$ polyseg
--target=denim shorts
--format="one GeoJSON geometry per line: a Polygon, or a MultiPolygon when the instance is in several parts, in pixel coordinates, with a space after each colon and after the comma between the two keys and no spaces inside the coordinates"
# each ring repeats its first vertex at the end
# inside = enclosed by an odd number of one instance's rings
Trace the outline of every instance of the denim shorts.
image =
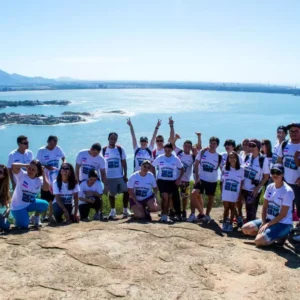
{"type": "MultiPolygon", "coordinates": [[[[290,232],[294,225],[290,224],[277,223],[267,228],[263,233],[264,236],[267,242],[270,244],[274,241],[278,239],[286,237],[290,232]]],[[[250,222],[257,227],[259,229],[262,224],[262,220],[261,219],[257,219],[250,222]]]]}

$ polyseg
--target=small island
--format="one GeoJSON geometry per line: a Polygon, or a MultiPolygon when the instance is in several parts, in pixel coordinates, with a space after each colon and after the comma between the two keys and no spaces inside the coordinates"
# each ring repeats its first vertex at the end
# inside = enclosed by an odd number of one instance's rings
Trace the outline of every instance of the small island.
{"type": "Polygon", "coordinates": [[[29,114],[7,113],[9,114],[4,113],[0,113],[0,125],[15,124],[37,125],[55,125],[63,123],[73,123],[84,122],[87,120],[79,116],[71,116],[73,115],[65,116],[61,116],[57,117],[50,115],[52,116],[48,116],[41,114],[29,114]]]}
{"type": "Polygon", "coordinates": [[[78,112],[66,111],[62,113],[62,115],[66,115],[73,116],[71,115],[78,116],[82,116],[80,115],[85,116],[92,116],[92,114],[87,112],[78,112]]]}
{"type": "Polygon", "coordinates": [[[127,113],[121,110],[113,110],[111,111],[104,111],[104,113],[108,113],[121,114],[123,115],[127,113]]]}
{"type": "Polygon", "coordinates": [[[67,105],[71,103],[70,101],[66,100],[50,100],[46,101],[32,100],[14,101],[12,101],[0,100],[0,108],[12,107],[25,106],[33,106],[52,105],[67,105]]]}

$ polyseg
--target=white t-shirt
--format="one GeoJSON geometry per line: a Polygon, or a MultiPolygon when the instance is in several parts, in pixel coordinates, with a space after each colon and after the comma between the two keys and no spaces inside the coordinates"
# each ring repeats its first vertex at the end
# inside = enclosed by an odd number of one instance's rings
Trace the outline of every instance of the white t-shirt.
{"type": "MultiPolygon", "coordinates": [[[[222,159],[221,166],[222,170],[223,168],[226,164],[227,159],[228,155],[228,154],[227,152],[223,152],[222,154],[221,152],[222,159]]],[[[242,157],[240,155],[239,158],[240,165],[242,165],[243,161],[242,157]]]]}
{"type": "Polygon", "coordinates": [[[194,163],[194,159],[192,154],[185,154],[181,148],[177,147],[175,148],[175,152],[178,157],[183,165],[185,172],[182,178],[182,181],[185,182],[189,182],[192,174],[193,165],[194,163]],[[177,153],[182,152],[179,154],[177,153]]]}
{"type": "MultiPolygon", "coordinates": [[[[98,179],[92,186],[88,186],[87,181],[88,180],[84,180],[80,185],[79,197],[84,198],[91,198],[91,196],[85,196],[85,192],[89,191],[96,192],[99,194],[103,194],[103,191],[101,182],[98,179]]],[[[79,205],[83,204],[87,204],[87,203],[83,201],[79,201],[79,205]]]]}
{"type": "Polygon", "coordinates": [[[28,150],[25,150],[24,154],[22,154],[17,150],[19,149],[15,149],[9,154],[7,167],[10,168],[11,168],[13,163],[19,163],[28,164],[33,160],[34,156],[32,151],[27,149],[28,150]]]}
{"type": "Polygon", "coordinates": [[[156,148],[153,152],[153,157],[154,159],[158,157],[160,155],[166,154],[165,153],[164,148],[163,148],[159,150],[157,149],[156,148]],[[155,151],[155,156],[154,154],[155,151]]]}
{"type": "Polygon", "coordinates": [[[244,162],[243,167],[245,171],[244,174],[244,189],[248,191],[253,191],[255,187],[256,186],[252,184],[252,180],[258,180],[260,183],[263,177],[263,174],[270,174],[269,163],[268,159],[265,158],[263,163],[263,167],[261,170],[259,163],[259,157],[261,156],[257,156],[252,162],[252,155],[249,155],[249,156],[246,162],[244,162]]]}
{"type": "Polygon", "coordinates": [[[274,147],[273,146],[272,159],[271,165],[275,164],[277,162],[278,156],[278,152],[280,147],[280,143],[277,141],[274,147]]]}
{"type": "MultiPolygon", "coordinates": [[[[56,179],[53,183],[53,194],[56,195],[60,195],[60,198],[63,203],[64,204],[68,205],[69,204],[73,204],[73,197],[74,193],[78,193],[80,190],[78,183],[73,190],[69,190],[68,187],[68,183],[66,183],[62,182],[62,186],[60,190],[59,190],[56,179]]],[[[53,203],[57,202],[56,201],[56,198],[54,198],[53,203]]]]}
{"type": "MultiPolygon", "coordinates": [[[[114,148],[109,148],[109,146],[107,146],[104,157],[105,161],[106,170],[106,174],[107,178],[119,178],[123,177],[123,171],[120,154],[118,149],[117,146],[114,148]]],[[[122,156],[122,160],[126,160],[126,155],[124,150],[121,146],[122,156]]]]}
{"type": "Polygon", "coordinates": [[[152,161],[153,160],[152,156],[152,152],[153,148],[152,146],[148,146],[147,149],[143,149],[137,146],[134,149],[134,154],[135,154],[137,150],[139,150],[138,151],[134,158],[135,161],[134,162],[135,166],[134,171],[139,171],[144,160],[148,160],[152,161]],[[146,150],[149,149],[149,151],[146,150]],[[151,156],[150,154],[151,152],[151,156]]]}
{"type": "Polygon", "coordinates": [[[239,155],[241,158],[242,162],[244,162],[247,155],[248,154],[244,151],[241,151],[239,155]]]}
{"type": "Polygon", "coordinates": [[[152,165],[158,169],[157,178],[158,179],[167,180],[171,181],[177,179],[179,175],[178,170],[183,168],[183,165],[178,157],[173,155],[173,153],[170,157],[166,157],[164,153],[163,155],[158,156],[153,162],[152,165]]]}
{"type": "Polygon", "coordinates": [[[223,182],[222,187],[222,201],[235,202],[237,201],[240,192],[241,186],[241,184],[244,179],[244,170],[242,167],[238,170],[235,169],[230,167],[230,171],[226,171],[225,166],[222,170],[221,181],[223,182]]]}
{"type": "Polygon", "coordinates": [[[268,202],[267,215],[267,219],[271,220],[278,216],[280,212],[282,206],[288,206],[289,208],[287,215],[282,219],[278,222],[280,223],[287,224],[293,224],[292,217],[292,213],[293,201],[295,197],[294,193],[291,187],[284,183],[282,187],[278,189],[275,187],[275,183],[272,183],[268,185],[264,195],[264,198],[269,201],[268,202]]]}
{"type": "Polygon", "coordinates": [[[147,173],[146,176],[141,176],[138,171],[132,174],[129,179],[127,185],[129,189],[134,189],[135,197],[136,195],[136,200],[141,201],[148,198],[152,195],[153,195],[153,188],[157,187],[156,181],[154,175],[150,172],[147,173]]]}
{"type": "Polygon", "coordinates": [[[200,161],[199,166],[199,172],[200,180],[203,180],[209,182],[216,182],[218,181],[218,177],[219,157],[220,153],[211,153],[207,150],[205,151],[201,157],[202,150],[197,155],[196,160],[200,161]]]}
{"type": "MultiPolygon", "coordinates": [[[[39,149],[37,155],[37,159],[43,164],[41,165],[56,167],[54,168],[59,168],[59,162],[63,157],[64,159],[65,155],[61,148],[57,146],[52,150],[47,149],[46,146],[39,149]]],[[[52,184],[56,178],[58,174],[59,170],[54,170],[48,171],[50,170],[45,169],[45,173],[48,179],[50,184],[52,184]]]]}
{"type": "Polygon", "coordinates": [[[282,158],[283,156],[284,173],[284,177],[285,181],[289,184],[295,184],[296,181],[299,176],[299,168],[295,165],[294,155],[297,150],[300,150],[300,143],[296,144],[292,144],[290,139],[282,152],[282,146],[280,145],[278,152],[278,156],[282,158]]]}
{"type": "Polygon", "coordinates": [[[100,179],[101,176],[99,175],[101,175],[99,171],[102,169],[105,169],[105,161],[103,157],[100,154],[95,157],[89,154],[89,150],[87,149],[79,152],[76,159],[76,164],[80,164],[79,179],[80,181],[87,180],[88,178],[88,174],[90,170],[96,170],[100,179]]]}
{"type": "Polygon", "coordinates": [[[26,171],[20,170],[19,174],[14,174],[17,183],[12,197],[11,206],[11,210],[20,210],[28,206],[32,203],[35,202],[37,194],[39,193],[42,185],[42,181],[41,179],[37,177],[33,179],[32,179],[28,176],[26,171]]]}

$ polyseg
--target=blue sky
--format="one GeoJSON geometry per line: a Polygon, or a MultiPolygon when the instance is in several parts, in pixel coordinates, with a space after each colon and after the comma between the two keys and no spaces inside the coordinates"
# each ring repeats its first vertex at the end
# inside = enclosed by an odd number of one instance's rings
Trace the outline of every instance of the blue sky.
{"type": "Polygon", "coordinates": [[[54,78],[62,76],[85,79],[130,80],[170,80],[275,83],[286,83],[293,84],[300,83],[300,1],[294,0],[235,1],[231,0],[224,1],[178,0],[153,0],[149,1],[137,0],[88,0],[84,1],[76,0],[42,0],[10,1],[0,0],[0,69],[12,73],[17,73],[30,76],[41,76],[54,78]]]}

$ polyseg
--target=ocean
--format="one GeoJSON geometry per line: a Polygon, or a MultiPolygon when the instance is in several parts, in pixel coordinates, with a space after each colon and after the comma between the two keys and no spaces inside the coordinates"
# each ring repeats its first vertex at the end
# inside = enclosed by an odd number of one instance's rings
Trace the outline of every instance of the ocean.
{"type": "Polygon", "coordinates": [[[0,93],[0,100],[70,100],[71,104],[67,106],[52,106],[20,107],[0,109],[0,112],[11,112],[31,114],[42,114],[58,116],[65,111],[71,111],[90,112],[94,115],[85,123],[57,125],[53,126],[13,125],[0,126],[0,163],[7,164],[8,154],[17,147],[16,140],[17,136],[22,134],[28,136],[31,150],[36,154],[40,147],[45,145],[48,135],[57,135],[59,139],[59,144],[64,151],[69,162],[75,163],[76,155],[80,150],[89,148],[93,143],[98,142],[104,147],[107,143],[108,132],[117,132],[119,136],[118,144],[123,146],[127,154],[129,173],[133,170],[133,152],[130,132],[126,120],[130,117],[134,126],[137,138],[141,136],[147,136],[151,139],[157,120],[162,118],[162,124],[159,131],[167,140],[169,133],[168,117],[173,116],[175,132],[181,135],[178,146],[182,146],[184,140],[189,139],[196,143],[196,131],[202,132],[202,145],[207,146],[210,136],[218,136],[221,141],[218,151],[224,152],[223,142],[227,139],[234,139],[238,144],[243,138],[250,137],[270,139],[273,144],[276,140],[276,130],[278,125],[287,124],[293,121],[299,121],[300,103],[300,98],[291,95],[211,91],[164,89],[106,89],[101,90],[75,90],[12,92],[0,93]],[[104,113],[113,110],[119,110],[126,111],[125,115],[104,113]]]}

